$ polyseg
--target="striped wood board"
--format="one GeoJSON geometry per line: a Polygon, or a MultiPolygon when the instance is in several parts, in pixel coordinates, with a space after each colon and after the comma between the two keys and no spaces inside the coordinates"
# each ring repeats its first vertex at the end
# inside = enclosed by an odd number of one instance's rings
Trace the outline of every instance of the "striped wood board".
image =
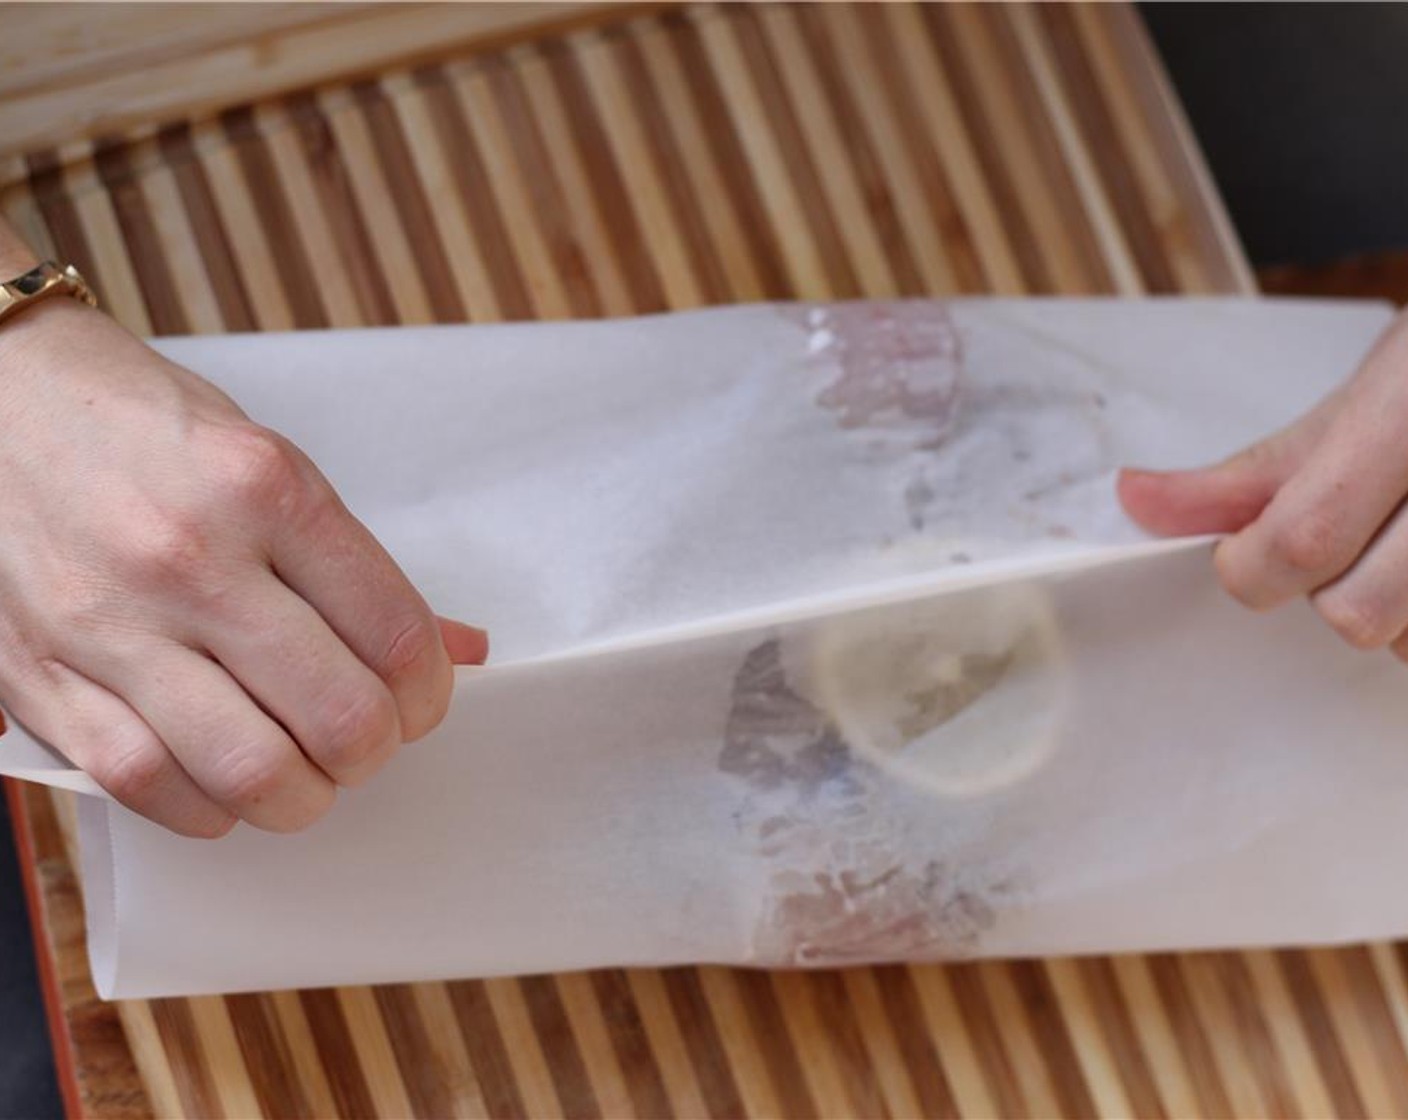
{"type": "MultiPolygon", "coordinates": [[[[605,26],[328,87],[76,151],[35,152],[8,167],[0,205],[41,248],[80,265],[132,329],[156,334],[627,314],[759,298],[821,299],[955,293],[1249,292],[1250,276],[1136,17],[1127,7],[842,5],[650,10],[605,26]]],[[[81,942],[80,903],[60,826],[63,806],[30,788],[14,792],[72,1109],[97,1115],[284,1116],[1314,1116],[1408,1116],[1408,951],[1394,946],[852,969],[804,974],[680,968],[100,1005],[93,996],[81,942]]]]}
{"type": "Polygon", "coordinates": [[[446,42],[462,50],[514,43],[616,17],[612,3],[554,0],[532,2],[412,3],[402,0],[311,0],[257,3],[164,0],[161,4],[0,2],[0,160],[41,146],[63,147],[69,142],[104,137],[125,129],[150,129],[171,121],[325,82],[372,74],[386,67],[444,55],[446,42]]]}

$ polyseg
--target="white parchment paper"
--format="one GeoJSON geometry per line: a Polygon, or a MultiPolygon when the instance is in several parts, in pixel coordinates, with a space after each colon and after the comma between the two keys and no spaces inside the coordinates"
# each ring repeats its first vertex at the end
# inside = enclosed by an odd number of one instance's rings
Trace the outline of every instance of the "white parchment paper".
{"type": "MultiPolygon", "coordinates": [[[[1334,941],[1408,932],[1408,896],[1394,888],[1408,823],[1408,687],[1397,662],[1344,649],[1302,604],[1266,618],[1243,613],[1215,587],[1207,541],[1148,542],[1121,517],[1111,486],[1118,464],[1185,465],[1213,459],[1291,419],[1350,371],[1391,315],[1382,306],[1232,300],[966,300],[942,304],[760,305],[614,322],[325,332],[162,341],[160,348],[230,392],[252,415],[300,443],[440,612],[489,627],[496,652],[488,669],[460,669],[450,717],[304,835],[275,837],[242,827],[216,844],[178,839],[98,795],[80,799],[85,886],[96,982],[105,995],[127,997],[701,961],[776,964],[1334,941]]],[[[17,726],[0,741],[0,770],[93,792],[89,781],[17,726]]]]}

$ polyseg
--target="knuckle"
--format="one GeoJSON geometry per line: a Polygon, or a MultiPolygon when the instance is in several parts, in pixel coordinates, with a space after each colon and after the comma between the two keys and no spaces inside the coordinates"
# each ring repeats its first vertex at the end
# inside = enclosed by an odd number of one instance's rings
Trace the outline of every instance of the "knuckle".
{"type": "Polygon", "coordinates": [[[1272,533],[1270,551],[1275,559],[1296,573],[1314,576],[1335,571],[1343,558],[1344,546],[1344,531],[1339,519],[1327,512],[1310,511],[1284,523],[1272,533]]]}
{"type": "Polygon", "coordinates": [[[278,793],[286,778],[286,771],[283,761],[283,751],[276,745],[271,744],[228,755],[211,781],[209,792],[220,804],[244,810],[262,805],[278,793]]]}
{"type": "Polygon", "coordinates": [[[1315,606],[1318,612],[1343,640],[1356,649],[1367,650],[1382,648],[1392,640],[1394,632],[1384,613],[1373,604],[1357,596],[1341,593],[1318,596],[1315,606]]]}
{"type": "Polygon", "coordinates": [[[375,667],[383,678],[389,680],[395,678],[419,662],[434,649],[438,639],[438,629],[428,618],[419,616],[400,624],[392,630],[392,637],[384,646],[384,651],[375,667]]]}
{"type": "Polygon", "coordinates": [[[271,430],[254,424],[243,424],[223,430],[217,442],[216,481],[224,493],[251,508],[280,511],[288,509],[302,498],[306,488],[300,458],[292,443],[271,430]]]}
{"type": "Polygon", "coordinates": [[[175,513],[149,513],[136,525],[125,551],[126,569],[145,585],[160,587],[183,587],[196,585],[207,571],[212,559],[211,543],[207,533],[194,516],[175,513]]]}
{"type": "Polygon", "coordinates": [[[324,729],[313,753],[324,766],[334,771],[352,770],[371,759],[378,749],[394,735],[397,724],[397,713],[393,697],[380,686],[359,689],[349,697],[344,696],[324,722],[324,729]]]}
{"type": "Polygon", "coordinates": [[[1253,610],[1261,608],[1261,585],[1231,551],[1225,545],[1218,548],[1214,554],[1214,565],[1221,585],[1229,595],[1243,606],[1253,610]]]}
{"type": "Polygon", "coordinates": [[[148,803],[160,791],[168,775],[168,762],[165,750],[152,736],[129,736],[110,743],[96,754],[89,767],[92,777],[106,790],[124,804],[137,805],[148,803]]]}

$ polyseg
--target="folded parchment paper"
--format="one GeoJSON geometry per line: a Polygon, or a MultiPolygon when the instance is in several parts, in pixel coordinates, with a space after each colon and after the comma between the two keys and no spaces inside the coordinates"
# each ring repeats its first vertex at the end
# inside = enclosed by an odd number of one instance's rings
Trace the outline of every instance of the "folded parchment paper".
{"type": "MultiPolygon", "coordinates": [[[[99,796],[79,799],[93,967],[102,994],[124,997],[698,961],[780,964],[1342,940],[1408,932],[1408,893],[1397,889],[1408,832],[1408,675],[1392,658],[1348,651],[1301,604],[1265,618],[1243,613],[1215,587],[1207,541],[1147,542],[1121,518],[1111,487],[1116,464],[1179,465],[1215,458],[1287,421],[1348,373],[1390,316],[1381,306],[1248,301],[972,301],[812,306],[752,306],[627,321],[203,338],[160,343],[308,451],[441,612],[488,626],[496,649],[492,668],[460,671],[450,717],[307,833],[288,838],[241,828],[218,844],[178,839],[99,796]]],[[[0,740],[0,769],[82,789],[92,784],[17,728],[0,740]]]]}

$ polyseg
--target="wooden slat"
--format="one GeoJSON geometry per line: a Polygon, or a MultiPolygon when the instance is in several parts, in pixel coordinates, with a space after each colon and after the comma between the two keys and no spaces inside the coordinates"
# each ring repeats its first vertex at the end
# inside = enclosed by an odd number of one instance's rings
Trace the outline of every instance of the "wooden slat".
{"type": "Polygon", "coordinates": [[[612,4],[566,2],[446,4],[340,3],[106,5],[94,2],[54,6],[7,1],[0,10],[0,157],[40,147],[50,148],[196,115],[361,73],[488,44],[502,43],[614,16],[612,4]]]}
{"type": "Polygon", "coordinates": [[[1408,303],[1408,252],[1401,249],[1355,256],[1332,262],[1309,266],[1285,265],[1259,269],[1257,280],[1262,290],[1270,294],[1387,299],[1400,306],[1408,303]]]}
{"type": "MultiPolygon", "coordinates": [[[[301,71],[281,46],[249,78],[278,86],[236,85],[223,61],[253,58],[226,11],[213,13],[196,40],[154,32],[145,11],[146,59],[172,86],[143,111],[180,118],[124,132],[137,104],[118,95],[101,144],[32,138],[17,158],[0,157],[0,206],[36,244],[87,269],[121,320],[158,333],[614,315],[765,298],[1077,292],[1248,292],[1251,276],[1137,18],[1125,6],[922,6],[907,3],[631,8],[610,24],[484,44],[465,21],[510,16],[462,9],[270,9],[262,15],[280,44],[315,44],[301,71]],[[358,27],[387,37],[343,76],[331,73],[331,50],[358,27]],[[424,45],[434,23],[437,59],[387,64],[424,45]],[[197,71],[214,83],[193,103],[180,75],[197,71]]],[[[1408,947],[1178,955],[769,974],[686,968],[100,1005],[88,983],[77,892],[49,795],[26,790],[22,818],[64,1044],[81,1108],[91,1115],[639,1117],[1401,1115],[1408,1106],[1408,947]]],[[[103,23],[90,85],[124,91],[123,38],[103,23]]],[[[62,58],[37,58],[33,94],[61,101],[62,58]]],[[[57,10],[29,17],[52,38],[74,15],[57,10]]],[[[6,105],[24,84],[0,77],[0,120],[6,105]]]]}

